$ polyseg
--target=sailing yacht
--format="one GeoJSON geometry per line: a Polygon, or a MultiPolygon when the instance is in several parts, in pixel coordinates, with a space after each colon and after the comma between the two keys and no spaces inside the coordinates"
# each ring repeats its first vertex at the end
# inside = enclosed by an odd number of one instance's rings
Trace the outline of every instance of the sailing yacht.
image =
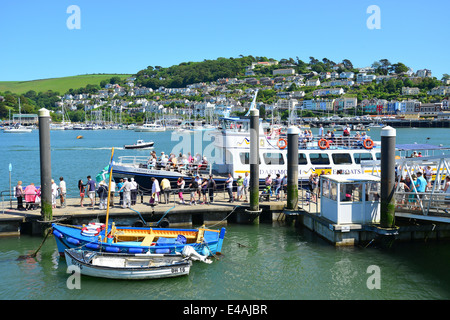
{"type": "Polygon", "coordinates": [[[20,97],[19,99],[19,123],[17,124],[4,129],[3,132],[6,133],[28,133],[32,132],[32,129],[21,125],[21,110],[20,97]]]}

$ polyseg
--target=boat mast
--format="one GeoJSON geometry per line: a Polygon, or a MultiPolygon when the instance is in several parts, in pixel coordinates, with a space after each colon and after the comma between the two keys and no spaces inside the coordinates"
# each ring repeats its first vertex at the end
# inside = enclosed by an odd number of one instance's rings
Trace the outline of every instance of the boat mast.
{"type": "Polygon", "coordinates": [[[112,150],[110,163],[108,171],[109,171],[109,179],[108,188],[107,207],[106,217],[105,226],[105,231],[104,242],[107,242],[108,230],[109,210],[110,199],[111,191],[110,193],[111,184],[113,169],[113,164],[112,166],[114,153],[114,148],[113,146],[112,150]]]}

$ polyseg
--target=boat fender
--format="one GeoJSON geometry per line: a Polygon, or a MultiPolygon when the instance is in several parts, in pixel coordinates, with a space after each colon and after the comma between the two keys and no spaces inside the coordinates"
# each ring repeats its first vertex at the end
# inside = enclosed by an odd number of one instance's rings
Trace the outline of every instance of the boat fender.
{"type": "Polygon", "coordinates": [[[96,243],[87,243],[85,247],[92,250],[98,250],[100,247],[100,245],[96,243]]]}
{"type": "Polygon", "coordinates": [[[287,146],[287,140],[283,138],[280,138],[277,143],[277,146],[281,149],[285,149],[287,146]]]}
{"type": "Polygon", "coordinates": [[[134,254],[142,254],[144,251],[144,249],[140,248],[129,248],[128,251],[129,253],[134,254]]]}
{"type": "Polygon", "coordinates": [[[319,148],[323,150],[329,148],[329,144],[328,140],[327,140],[323,138],[319,140],[318,143],[319,148]]]}
{"type": "Polygon", "coordinates": [[[68,243],[75,245],[78,245],[76,246],[80,245],[80,241],[77,239],[70,237],[68,237],[67,240],[68,243]]]}
{"type": "Polygon", "coordinates": [[[164,218],[158,223],[158,227],[163,228],[168,228],[170,224],[168,219],[164,218]]]}
{"type": "Polygon", "coordinates": [[[137,220],[131,225],[134,227],[144,227],[145,225],[143,221],[141,220],[137,220]]]}
{"type": "Polygon", "coordinates": [[[60,239],[62,239],[64,237],[62,233],[61,233],[57,230],[53,229],[53,232],[54,236],[60,239]]]}
{"type": "Polygon", "coordinates": [[[365,139],[363,142],[364,147],[367,149],[372,149],[374,147],[374,143],[372,139],[365,139]]]}
{"type": "Polygon", "coordinates": [[[160,254],[168,254],[170,253],[170,249],[168,248],[164,248],[166,249],[159,248],[161,249],[157,249],[156,248],[155,253],[160,254]]]}
{"type": "Polygon", "coordinates": [[[120,252],[120,248],[111,246],[105,246],[105,251],[113,253],[117,253],[120,252]]]}

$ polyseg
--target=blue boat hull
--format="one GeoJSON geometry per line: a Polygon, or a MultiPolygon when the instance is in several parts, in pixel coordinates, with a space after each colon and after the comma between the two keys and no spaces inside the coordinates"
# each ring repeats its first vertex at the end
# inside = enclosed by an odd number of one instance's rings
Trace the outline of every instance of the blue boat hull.
{"type": "MultiPolygon", "coordinates": [[[[225,234],[225,227],[219,231],[213,230],[208,230],[204,232],[204,241],[201,243],[185,243],[179,242],[175,239],[168,238],[165,242],[161,241],[155,245],[147,246],[142,246],[140,241],[130,241],[113,243],[113,242],[104,241],[105,234],[103,229],[98,235],[92,236],[82,235],[81,226],[63,226],[56,224],[52,224],[52,229],[60,256],[64,256],[64,250],[72,248],[115,253],[129,253],[134,254],[150,252],[156,254],[171,254],[180,253],[185,246],[192,246],[200,255],[211,256],[221,252],[223,242],[225,234]]],[[[194,229],[161,229],[157,230],[184,231],[198,231],[194,229]]],[[[127,229],[141,230],[150,228],[127,227],[127,229]]]]}

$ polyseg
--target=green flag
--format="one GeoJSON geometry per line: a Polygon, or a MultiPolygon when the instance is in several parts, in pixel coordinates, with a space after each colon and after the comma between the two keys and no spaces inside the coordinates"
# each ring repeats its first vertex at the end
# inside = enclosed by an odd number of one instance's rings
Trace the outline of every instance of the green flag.
{"type": "Polygon", "coordinates": [[[105,167],[101,172],[97,174],[96,179],[97,182],[106,181],[104,182],[109,181],[109,170],[110,166],[109,165],[105,167]]]}

